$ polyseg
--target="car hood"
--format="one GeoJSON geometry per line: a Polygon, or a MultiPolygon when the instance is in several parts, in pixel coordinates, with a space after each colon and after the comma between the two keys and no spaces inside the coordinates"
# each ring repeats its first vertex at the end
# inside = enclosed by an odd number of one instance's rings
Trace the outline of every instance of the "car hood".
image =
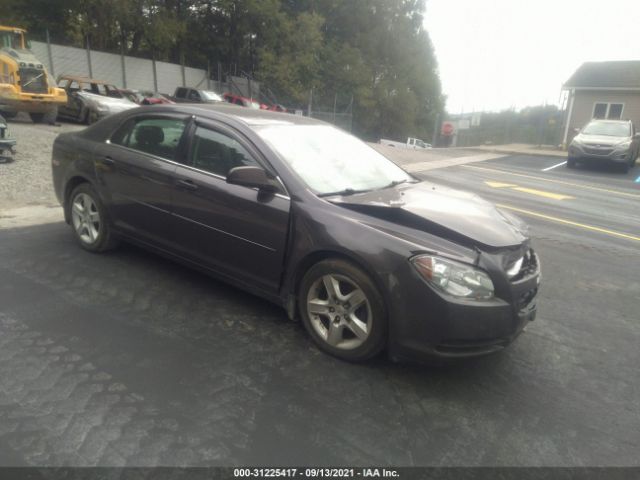
{"type": "Polygon", "coordinates": [[[137,104],[129,100],[124,98],[120,98],[108,97],[103,95],[99,95],[87,92],[78,92],[78,96],[79,95],[88,100],[98,105],[104,106],[116,110],[124,110],[130,108],[134,108],[138,106],[137,104]]]}
{"type": "Polygon", "coordinates": [[[339,196],[327,198],[331,203],[406,227],[440,236],[459,243],[494,248],[520,245],[527,239],[526,224],[514,216],[499,210],[492,204],[473,194],[434,184],[421,182],[347,196],[339,196]]]}
{"type": "Polygon", "coordinates": [[[573,140],[581,143],[596,144],[601,145],[612,146],[629,140],[629,137],[620,137],[601,135],[592,135],[578,134],[573,140]]]}

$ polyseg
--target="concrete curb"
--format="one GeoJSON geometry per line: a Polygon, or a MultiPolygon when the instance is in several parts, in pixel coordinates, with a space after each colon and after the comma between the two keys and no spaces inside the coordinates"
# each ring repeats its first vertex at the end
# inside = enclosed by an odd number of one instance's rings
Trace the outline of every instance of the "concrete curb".
{"type": "Polygon", "coordinates": [[[488,152],[507,155],[525,155],[538,156],[551,157],[566,158],[567,152],[563,151],[535,149],[533,148],[529,149],[525,148],[521,149],[504,147],[506,148],[494,147],[469,147],[469,150],[488,152]]]}

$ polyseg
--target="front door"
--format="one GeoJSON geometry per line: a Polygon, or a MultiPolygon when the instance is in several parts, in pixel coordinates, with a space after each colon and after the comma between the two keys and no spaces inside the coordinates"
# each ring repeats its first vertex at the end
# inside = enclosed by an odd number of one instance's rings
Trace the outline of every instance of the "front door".
{"type": "Polygon", "coordinates": [[[184,255],[196,261],[207,265],[225,275],[250,284],[267,292],[274,293],[279,289],[288,231],[290,201],[284,190],[278,194],[261,192],[254,188],[228,184],[225,179],[228,171],[236,166],[253,165],[265,167],[260,155],[241,135],[222,125],[196,121],[193,126],[186,164],[177,166],[175,174],[176,183],[173,199],[173,221],[172,230],[177,246],[182,249],[184,255]]]}

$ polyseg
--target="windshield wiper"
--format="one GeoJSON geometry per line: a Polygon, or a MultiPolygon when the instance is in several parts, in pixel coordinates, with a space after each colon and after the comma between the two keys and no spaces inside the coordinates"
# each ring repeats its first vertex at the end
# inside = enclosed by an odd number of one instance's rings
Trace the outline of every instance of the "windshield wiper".
{"type": "Polygon", "coordinates": [[[345,189],[333,192],[322,193],[318,194],[318,197],[322,197],[335,196],[339,195],[342,196],[347,196],[356,194],[371,191],[370,189],[362,189],[358,190],[351,188],[345,188],[345,189]]]}
{"type": "Polygon", "coordinates": [[[404,183],[408,182],[408,179],[403,179],[401,180],[394,180],[392,181],[388,184],[380,188],[382,189],[391,188],[404,183]]]}

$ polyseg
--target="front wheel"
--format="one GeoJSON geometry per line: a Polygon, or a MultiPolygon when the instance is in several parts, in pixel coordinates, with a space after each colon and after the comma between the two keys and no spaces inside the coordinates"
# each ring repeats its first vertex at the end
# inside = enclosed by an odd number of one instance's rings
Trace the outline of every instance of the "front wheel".
{"type": "Polygon", "coordinates": [[[109,222],[108,222],[106,210],[102,204],[97,193],[91,185],[87,183],[83,183],[76,187],[71,194],[69,208],[70,208],[71,224],[76,238],[82,248],[92,252],[101,252],[114,248],[117,244],[117,239],[113,236],[109,222]]]}
{"type": "Polygon", "coordinates": [[[567,161],[566,166],[569,168],[575,168],[576,162],[575,164],[575,159],[568,158],[567,161]]]}
{"type": "Polygon", "coordinates": [[[312,267],[303,278],[298,296],[299,308],[304,326],[316,344],[324,351],[341,359],[354,362],[363,361],[375,356],[384,348],[387,338],[387,326],[386,309],[382,297],[368,274],[349,262],[337,259],[328,259],[320,262],[312,267]]]}

